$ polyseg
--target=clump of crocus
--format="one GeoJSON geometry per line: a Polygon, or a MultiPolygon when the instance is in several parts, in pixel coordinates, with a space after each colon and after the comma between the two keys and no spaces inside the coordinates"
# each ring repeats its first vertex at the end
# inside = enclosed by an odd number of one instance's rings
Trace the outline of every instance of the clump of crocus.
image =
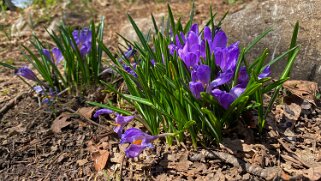
{"type": "Polygon", "coordinates": [[[56,65],[58,65],[63,59],[64,58],[60,50],[60,49],[57,48],[57,47],[53,47],[55,48],[52,48],[51,53],[50,50],[46,49],[43,49],[42,51],[45,56],[56,65]]]}
{"type": "Polygon", "coordinates": [[[34,81],[37,81],[35,82],[39,81],[39,80],[33,71],[26,66],[25,66],[23,67],[22,67],[18,69],[16,69],[15,74],[19,76],[21,76],[27,79],[34,81]]]}
{"type": "Polygon", "coordinates": [[[92,44],[92,31],[87,28],[83,28],[82,30],[74,30],[72,33],[74,39],[77,46],[79,50],[81,55],[84,56],[90,52],[92,44]]]}
{"type": "MultiPolygon", "coordinates": [[[[123,128],[131,121],[136,117],[134,116],[124,116],[120,114],[116,113],[115,121],[114,125],[116,126],[113,129],[115,133],[117,133],[120,137],[123,132],[123,128]]],[[[93,116],[95,118],[97,118],[101,115],[107,114],[111,114],[115,113],[111,110],[107,109],[100,109],[96,111],[93,116]]]]}
{"type": "Polygon", "coordinates": [[[131,143],[125,151],[126,157],[130,158],[137,157],[144,149],[149,148],[153,148],[153,146],[152,142],[159,137],[157,136],[152,136],[145,133],[139,129],[135,128],[131,128],[127,130],[126,130],[124,134],[121,137],[120,145],[121,144],[128,143],[131,143]]]}
{"type": "MultiPolygon", "coordinates": [[[[221,86],[226,85],[230,85],[235,74],[237,62],[240,54],[239,46],[239,42],[235,42],[228,46],[227,43],[227,37],[223,30],[218,30],[212,31],[209,27],[205,26],[203,36],[199,32],[197,24],[194,24],[186,35],[180,33],[180,38],[176,34],[175,42],[171,43],[168,48],[171,54],[174,54],[175,50],[178,53],[179,57],[185,64],[191,73],[191,80],[189,83],[189,87],[191,92],[196,99],[200,99],[201,97],[200,92],[206,92],[215,97],[215,98],[225,110],[227,109],[233,101],[243,93],[247,85],[249,78],[245,66],[240,68],[237,84],[228,91],[224,90],[221,86]],[[216,67],[220,70],[213,72],[209,66],[204,64],[200,60],[208,58],[206,55],[206,44],[208,44],[211,55],[214,54],[216,67]],[[210,82],[211,75],[216,75],[215,79],[210,82]]],[[[268,65],[257,78],[261,79],[266,77],[271,73],[268,65]]]]}

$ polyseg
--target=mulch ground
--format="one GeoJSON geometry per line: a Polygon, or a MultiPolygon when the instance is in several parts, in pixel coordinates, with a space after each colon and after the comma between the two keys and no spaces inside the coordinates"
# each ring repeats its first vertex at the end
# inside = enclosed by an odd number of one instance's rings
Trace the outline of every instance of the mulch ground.
{"type": "MultiPolygon", "coordinates": [[[[28,87],[9,70],[0,68],[0,110],[4,110],[0,115],[0,180],[152,180],[280,180],[316,180],[321,179],[321,115],[320,104],[313,95],[318,90],[314,83],[304,81],[288,83],[267,120],[267,126],[263,134],[259,135],[254,125],[257,119],[255,113],[249,112],[228,129],[224,131],[224,138],[221,144],[208,143],[203,146],[200,142],[197,148],[193,148],[188,138],[184,143],[175,143],[166,146],[165,140],[161,139],[155,142],[155,148],[144,151],[137,159],[125,159],[123,152],[127,145],[119,145],[119,137],[112,132],[111,117],[103,117],[93,123],[90,119],[95,108],[86,105],[84,101],[96,96],[78,97],[64,97],[53,107],[39,106],[39,101],[34,93],[30,92],[28,87]],[[300,88],[293,87],[291,83],[301,84],[300,88]],[[309,95],[301,94],[305,90],[309,90],[309,95]],[[312,84],[315,90],[311,91],[312,84]]],[[[106,16],[107,26],[105,34],[106,42],[110,42],[110,46],[117,47],[117,37],[116,33],[121,27],[119,22],[127,21],[125,12],[129,12],[134,17],[144,17],[152,13],[166,12],[166,4],[147,1],[138,1],[131,3],[126,2],[121,3],[107,4],[103,8],[95,2],[84,7],[78,4],[68,8],[63,12],[58,11],[60,7],[52,7],[52,14],[49,19],[69,14],[68,23],[75,26],[83,23],[83,18],[88,19],[92,14],[96,19],[101,15],[106,16]],[[82,8],[86,10],[81,12],[73,10],[82,8]]],[[[15,36],[8,40],[4,35],[0,33],[0,39],[5,43],[0,43],[0,50],[1,60],[19,65],[25,64],[18,45],[26,43],[30,35],[15,36]]],[[[221,15],[229,9],[233,12],[244,7],[248,1],[232,5],[228,5],[222,1],[215,1],[213,7],[221,15]]],[[[173,1],[171,5],[176,15],[187,18],[191,4],[184,1],[173,1]]],[[[196,2],[196,20],[200,23],[205,20],[209,10],[210,1],[196,2]]],[[[19,18],[21,13],[32,12],[31,8],[21,12],[9,12],[0,18],[1,27],[7,27],[19,18]]],[[[44,26],[48,26],[51,22],[40,20],[33,31],[41,35],[44,26]]],[[[131,123],[129,127],[143,127],[138,123],[131,123]]],[[[102,95],[106,99],[111,99],[111,95],[102,95]]],[[[265,101],[269,101],[268,94],[265,101]]]]}

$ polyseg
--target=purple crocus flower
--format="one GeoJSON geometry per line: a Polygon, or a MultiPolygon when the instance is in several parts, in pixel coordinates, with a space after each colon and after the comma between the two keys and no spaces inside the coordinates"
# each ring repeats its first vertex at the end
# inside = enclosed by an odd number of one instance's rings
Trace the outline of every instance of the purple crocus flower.
{"type": "Polygon", "coordinates": [[[195,82],[191,81],[190,83],[189,81],[189,87],[191,92],[196,99],[200,99],[201,97],[200,93],[203,92],[204,92],[205,88],[204,90],[204,87],[201,82],[195,82]]]}
{"type": "Polygon", "coordinates": [[[215,89],[211,91],[211,93],[216,99],[224,109],[228,109],[231,103],[244,92],[245,88],[243,86],[239,85],[238,85],[234,87],[230,90],[230,92],[223,91],[219,89],[215,89]]]}
{"type": "Polygon", "coordinates": [[[74,30],[72,33],[74,39],[79,50],[81,55],[84,56],[90,52],[92,44],[92,31],[87,28],[85,28],[81,30],[74,30]]]}
{"type": "Polygon", "coordinates": [[[116,125],[117,126],[113,128],[114,132],[118,134],[120,136],[121,136],[124,126],[135,118],[135,116],[123,116],[119,114],[118,113],[115,119],[116,125]]]}
{"type": "Polygon", "coordinates": [[[37,81],[39,80],[33,71],[26,66],[22,67],[16,70],[15,73],[16,75],[21,76],[25,78],[30,80],[37,81]]]}
{"type": "Polygon", "coordinates": [[[93,116],[94,118],[98,118],[100,115],[107,114],[112,114],[113,112],[113,111],[108,109],[102,108],[104,109],[100,109],[95,112],[93,116]]]}
{"type": "Polygon", "coordinates": [[[243,66],[241,67],[240,68],[238,75],[238,83],[244,86],[245,88],[249,80],[249,77],[245,66],[243,66]]]}
{"type": "Polygon", "coordinates": [[[228,70],[225,72],[223,72],[219,74],[217,78],[213,80],[210,84],[209,89],[212,90],[212,89],[227,83],[231,81],[234,75],[234,72],[232,70],[228,70]]]}
{"type": "Polygon", "coordinates": [[[130,145],[125,151],[126,157],[130,158],[137,157],[144,149],[149,148],[153,148],[152,141],[153,141],[159,137],[157,136],[152,136],[147,134],[143,132],[139,129],[135,128],[131,128],[127,130],[126,130],[124,134],[121,137],[121,139],[120,144],[129,143],[130,143],[130,145]]]}
{"type": "MultiPolygon", "coordinates": [[[[213,53],[216,47],[217,48],[226,48],[227,44],[227,37],[224,31],[220,30],[215,33],[215,37],[213,39],[213,33],[209,27],[205,26],[204,29],[204,40],[206,40],[208,42],[211,53],[213,53]]],[[[203,41],[204,46],[205,48],[205,41],[203,41]]]]}
{"type": "Polygon", "coordinates": [[[44,92],[44,88],[43,87],[38,85],[39,86],[34,86],[33,89],[37,94],[42,94],[44,92]]]}
{"type": "Polygon", "coordinates": [[[55,64],[57,65],[58,64],[62,61],[64,57],[63,56],[59,48],[55,47],[51,50],[51,52],[47,49],[43,49],[42,52],[45,56],[55,64]]]}
{"type": "Polygon", "coordinates": [[[42,101],[43,104],[48,104],[48,105],[52,103],[54,101],[56,94],[57,93],[51,90],[50,89],[48,93],[44,95],[44,97],[42,101]]]}
{"type": "Polygon", "coordinates": [[[221,68],[222,72],[224,72],[228,70],[232,70],[234,71],[235,69],[239,54],[239,48],[238,46],[239,42],[237,42],[227,47],[222,48],[220,47],[216,47],[214,52],[216,65],[217,65],[221,68]]]}
{"type": "Polygon", "coordinates": [[[123,64],[123,66],[124,70],[135,77],[137,77],[137,75],[135,71],[137,64],[138,63],[133,63],[131,64],[133,65],[129,66],[125,64],[123,64]]]}
{"type": "Polygon", "coordinates": [[[201,53],[201,45],[202,43],[201,36],[199,36],[198,30],[198,26],[199,25],[195,24],[191,27],[191,29],[187,35],[187,37],[185,41],[185,45],[181,48],[178,49],[178,54],[179,56],[183,61],[187,67],[188,67],[191,71],[194,66],[198,65],[200,59],[201,53]]]}
{"type": "Polygon", "coordinates": [[[267,77],[271,74],[270,66],[268,66],[264,68],[261,74],[259,74],[258,78],[259,80],[267,77]]]}
{"type": "Polygon", "coordinates": [[[204,91],[209,83],[211,74],[211,70],[209,66],[205,65],[199,65],[194,68],[191,73],[191,77],[192,81],[190,82],[189,83],[189,87],[193,95],[196,99],[200,99],[201,98],[200,93],[204,91]]]}

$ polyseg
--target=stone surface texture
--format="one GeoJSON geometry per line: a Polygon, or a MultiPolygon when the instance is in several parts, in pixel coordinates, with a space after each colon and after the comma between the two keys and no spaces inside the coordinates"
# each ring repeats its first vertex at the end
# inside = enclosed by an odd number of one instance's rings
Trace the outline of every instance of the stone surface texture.
{"type": "MultiPolygon", "coordinates": [[[[300,52],[292,71],[291,78],[296,79],[313,80],[321,84],[321,0],[254,0],[246,6],[246,8],[228,16],[224,21],[222,29],[227,33],[230,43],[239,40],[243,46],[244,45],[252,40],[262,32],[268,28],[273,28],[273,32],[266,36],[249,54],[246,58],[250,61],[252,60],[264,50],[264,48],[269,48],[270,52],[270,56],[267,61],[271,60],[271,58],[276,57],[286,50],[290,45],[293,29],[297,20],[300,24],[300,29],[298,37],[298,43],[300,46],[300,52]]],[[[272,67],[273,77],[277,77],[282,71],[285,65],[286,59],[272,67]]]]}

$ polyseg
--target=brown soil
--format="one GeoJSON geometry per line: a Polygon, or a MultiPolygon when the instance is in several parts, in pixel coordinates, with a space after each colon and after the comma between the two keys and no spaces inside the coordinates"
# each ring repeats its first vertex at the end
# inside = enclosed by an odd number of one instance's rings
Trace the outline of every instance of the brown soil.
{"type": "MultiPolygon", "coordinates": [[[[155,148],[144,151],[140,157],[135,159],[124,159],[123,154],[124,147],[118,144],[119,140],[116,134],[111,133],[112,128],[107,119],[103,118],[95,121],[104,128],[88,121],[89,115],[78,116],[69,110],[84,109],[85,105],[81,98],[66,98],[53,107],[39,106],[37,98],[21,80],[14,76],[12,71],[1,67],[0,72],[0,109],[13,102],[12,106],[0,116],[0,180],[116,180],[120,179],[125,180],[262,180],[279,179],[288,180],[293,179],[316,180],[321,178],[321,110],[312,104],[298,97],[293,98],[300,101],[280,102],[269,116],[267,128],[264,135],[258,135],[255,129],[242,123],[246,122],[255,124],[255,114],[251,113],[232,128],[225,131],[223,142],[218,146],[205,146],[199,145],[198,149],[192,148],[189,140],[169,146],[162,140],[156,141],[155,148]],[[13,101],[20,93],[26,91],[20,99],[13,101]],[[295,115],[299,111],[298,116],[296,120],[291,119],[291,113],[295,115]],[[56,121],[61,121],[58,127],[53,128],[56,121]]],[[[35,21],[34,32],[44,40],[49,40],[44,34],[44,27],[48,27],[51,21],[58,17],[67,16],[66,23],[73,26],[79,26],[86,25],[92,16],[97,20],[103,14],[106,18],[105,42],[111,47],[116,48],[118,38],[116,34],[127,19],[126,13],[130,13],[134,18],[145,17],[151,13],[167,12],[166,3],[159,3],[152,1],[140,0],[133,3],[126,2],[110,3],[103,7],[95,1],[86,5],[75,2],[62,12],[60,7],[50,7],[50,13],[47,18],[41,19],[33,6],[18,13],[8,11],[0,19],[0,24],[5,30],[10,30],[10,26],[19,18],[20,14],[33,14],[35,21]]],[[[0,53],[1,61],[10,62],[18,66],[26,64],[20,52],[22,44],[28,45],[27,41],[31,36],[31,30],[23,35],[6,38],[4,33],[0,33],[0,53]]],[[[229,9],[231,13],[242,8],[250,1],[245,1],[229,5],[222,0],[214,1],[213,7],[220,17],[229,9]]],[[[191,6],[190,2],[176,0],[171,2],[172,9],[176,17],[181,16],[186,19],[191,6]]],[[[196,21],[200,23],[206,20],[210,5],[213,1],[196,1],[196,21]]],[[[293,96],[284,95],[286,100],[292,100],[293,96]]],[[[89,107],[85,112],[93,113],[89,107]]],[[[142,126],[133,122],[132,126],[142,126]]]]}

